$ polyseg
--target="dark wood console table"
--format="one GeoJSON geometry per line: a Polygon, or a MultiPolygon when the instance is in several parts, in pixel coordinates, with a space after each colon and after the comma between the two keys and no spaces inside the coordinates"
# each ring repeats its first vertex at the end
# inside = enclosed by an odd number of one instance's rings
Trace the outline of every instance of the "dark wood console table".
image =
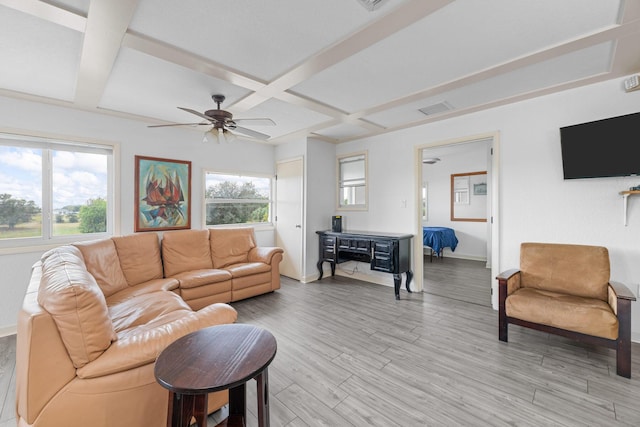
{"type": "Polygon", "coordinates": [[[323,278],[323,265],[325,261],[330,263],[332,276],[334,276],[336,265],[348,261],[358,261],[370,263],[371,270],[393,273],[394,281],[395,298],[400,300],[399,293],[402,278],[401,274],[406,272],[406,291],[411,292],[410,285],[413,275],[410,267],[411,259],[411,240],[414,235],[376,232],[362,232],[358,231],[348,232],[316,231],[319,236],[319,259],[317,266],[320,274],[318,280],[323,278]]]}

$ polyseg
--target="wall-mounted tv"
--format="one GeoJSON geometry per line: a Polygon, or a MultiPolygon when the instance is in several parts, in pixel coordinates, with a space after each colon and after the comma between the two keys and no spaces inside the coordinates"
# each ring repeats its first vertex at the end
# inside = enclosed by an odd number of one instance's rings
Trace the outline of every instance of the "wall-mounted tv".
{"type": "Polygon", "coordinates": [[[561,145],[564,179],[572,179],[606,177],[640,175],[640,112],[631,114],[590,122],[560,128],[561,145]]]}

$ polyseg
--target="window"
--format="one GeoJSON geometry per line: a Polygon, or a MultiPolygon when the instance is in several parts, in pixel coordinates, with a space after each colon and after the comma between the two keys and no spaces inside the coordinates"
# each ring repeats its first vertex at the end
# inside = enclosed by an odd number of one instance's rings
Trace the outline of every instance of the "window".
{"type": "Polygon", "coordinates": [[[113,147],[109,146],[74,142],[11,134],[0,134],[0,247],[13,247],[55,242],[57,244],[66,238],[77,240],[84,235],[91,238],[113,232],[113,193],[112,189],[113,147]]]}
{"type": "Polygon", "coordinates": [[[272,203],[272,178],[267,176],[248,176],[205,172],[205,226],[233,224],[265,224],[271,222],[272,203]]]}
{"type": "Polygon", "coordinates": [[[366,152],[339,157],[337,166],[338,174],[338,209],[351,210],[367,210],[367,163],[366,152]]]}

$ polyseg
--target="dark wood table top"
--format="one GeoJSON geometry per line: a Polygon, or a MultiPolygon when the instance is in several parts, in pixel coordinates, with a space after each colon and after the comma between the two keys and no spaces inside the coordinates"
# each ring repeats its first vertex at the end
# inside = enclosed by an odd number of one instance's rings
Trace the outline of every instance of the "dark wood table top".
{"type": "Polygon", "coordinates": [[[160,384],[174,393],[185,394],[200,394],[218,391],[235,387],[257,376],[269,365],[275,356],[277,347],[275,338],[269,331],[255,326],[244,324],[229,324],[210,327],[193,332],[177,340],[166,348],[157,359],[155,366],[155,377],[160,384]]]}

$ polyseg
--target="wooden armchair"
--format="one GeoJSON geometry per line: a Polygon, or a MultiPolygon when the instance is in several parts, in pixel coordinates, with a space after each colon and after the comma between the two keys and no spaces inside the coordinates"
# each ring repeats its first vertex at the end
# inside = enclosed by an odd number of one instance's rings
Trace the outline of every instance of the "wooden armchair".
{"type": "Polygon", "coordinates": [[[503,272],[497,277],[499,284],[499,340],[508,342],[508,324],[514,324],[558,335],[591,344],[605,346],[616,350],[616,369],[619,376],[631,378],[631,302],[637,299],[624,284],[611,281],[608,248],[597,246],[541,243],[522,243],[520,250],[520,269],[514,269],[503,272]]]}

